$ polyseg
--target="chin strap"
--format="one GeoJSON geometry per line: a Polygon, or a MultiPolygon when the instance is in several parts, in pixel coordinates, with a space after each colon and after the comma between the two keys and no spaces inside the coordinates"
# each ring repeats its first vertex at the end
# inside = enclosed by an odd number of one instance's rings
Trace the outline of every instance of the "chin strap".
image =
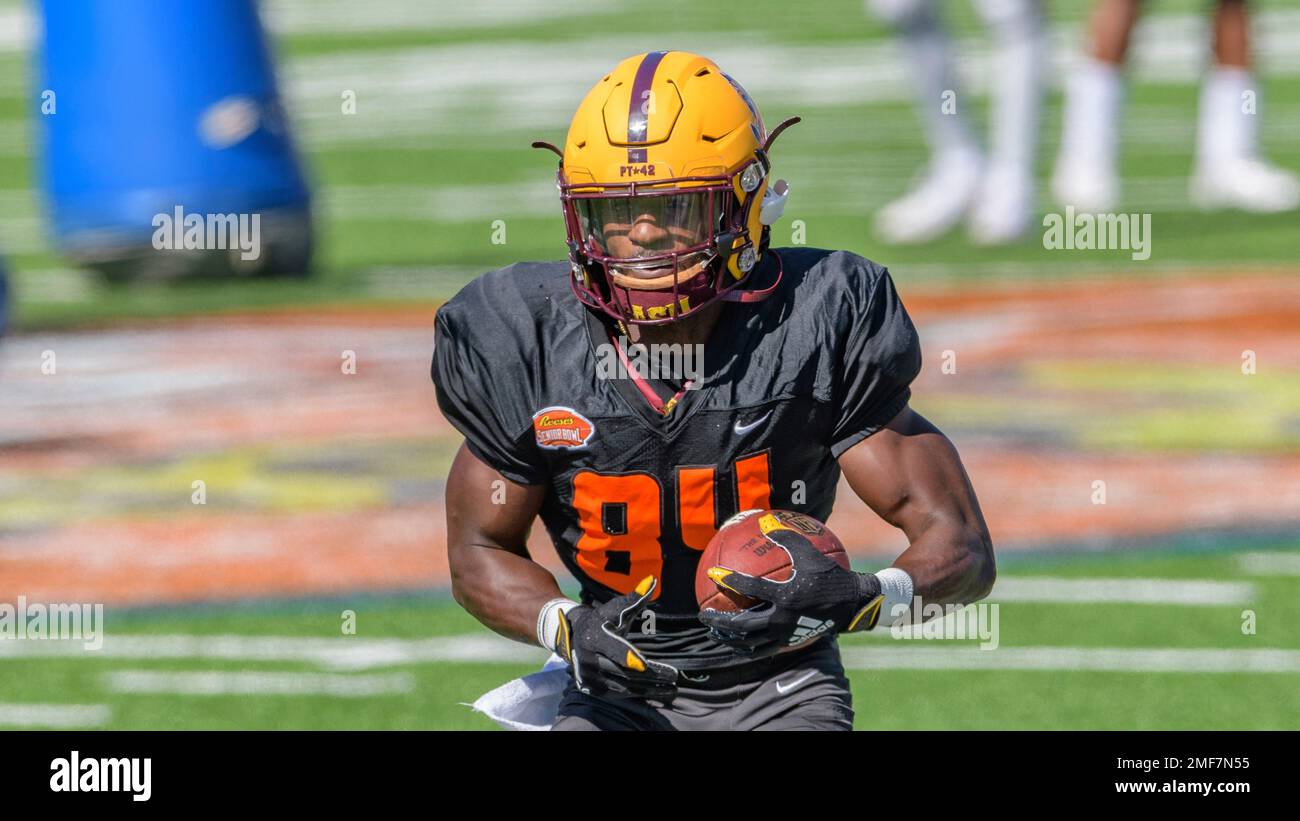
{"type": "MultiPolygon", "coordinates": [[[[668,416],[681,399],[694,385],[694,379],[688,379],[676,393],[666,402],[653,390],[631,362],[623,347],[613,335],[609,333],[609,338],[617,353],[623,368],[627,371],[635,386],[654,411],[663,416],[668,416]]],[[[620,328],[626,336],[626,329],[620,321],[620,328]]]]}
{"type": "Polygon", "coordinates": [[[719,299],[730,302],[751,303],[763,301],[772,295],[780,284],[783,274],[783,265],[779,254],[774,251],[769,251],[776,260],[778,271],[775,281],[767,288],[752,290],[737,288],[727,291],[719,295],[719,299]]]}

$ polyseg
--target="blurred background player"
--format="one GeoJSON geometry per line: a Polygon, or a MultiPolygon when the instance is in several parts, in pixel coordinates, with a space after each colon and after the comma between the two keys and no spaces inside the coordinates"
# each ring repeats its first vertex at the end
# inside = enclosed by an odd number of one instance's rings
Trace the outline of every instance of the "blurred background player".
{"type": "MultiPolygon", "coordinates": [[[[1199,102],[1195,165],[1191,186],[1192,202],[1202,208],[1228,207],[1258,212],[1290,211],[1300,205],[1300,186],[1295,175],[1268,163],[1259,155],[1256,113],[1259,91],[1251,72],[1249,24],[1245,0],[1217,0],[1213,16],[1213,64],[1203,81],[1199,102]]],[[[1120,201],[1120,186],[1117,163],[1118,119],[1123,93],[1123,69],[1127,56],[1131,33],[1141,11],[1141,0],[1099,0],[1092,15],[1086,59],[1067,82],[1062,141],[1052,182],[1053,193],[1058,201],[1084,211],[1109,211],[1120,201]]]]}
{"type": "Polygon", "coordinates": [[[5,270],[3,257],[0,257],[0,336],[3,336],[7,325],[8,311],[8,296],[7,279],[5,270]]]}
{"type": "Polygon", "coordinates": [[[973,0],[974,8],[987,27],[992,41],[989,122],[989,149],[986,156],[965,119],[964,100],[953,96],[957,88],[952,45],[939,20],[935,0],[867,0],[867,8],[893,27],[900,36],[914,81],[915,98],[932,156],[920,180],[906,193],[883,208],[876,216],[876,232],[892,243],[923,242],[944,233],[966,217],[971,238],[984,245],[1013,242],[1028,229],[1033,210],[1033,170],[1044,61],[1044,30],[1039,0],[973,0]]]}

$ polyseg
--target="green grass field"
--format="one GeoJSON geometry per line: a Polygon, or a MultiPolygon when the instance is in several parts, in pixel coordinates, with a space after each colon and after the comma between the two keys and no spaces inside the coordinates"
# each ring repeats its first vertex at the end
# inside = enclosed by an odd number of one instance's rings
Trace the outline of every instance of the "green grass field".
{"type": "MultiPolygon", "coordinates": [[[[1258,576],[1243,572],[1238,552],[1216,549],[1142,551],[1120,554],[1011,556],[1003,559],[1002,582],[1039,578],[1239,582],[1247,585],[1248,601],[1209,606],[1188,604],[1067,604],[1020,601],[1000,605],[999,648],[979,651],[988,670],[850,669],[859,729],[1300,729],[1300,597],[1300,577],[1258,576]],[[1068,654],[1085,654],[1105,648],[1188,651],[1191,664],[1204,657],[1204,671],[1174,672],[1004,669],[1003,659],[1027,649],[1066,648],[1068,654]],[[1219,672],[1214,651],[1289,651],[1287,672],[1219,672]],[[1254,611],[1256,634],[1243,635],[1243,610],[1254,611]]],[[[352,668],[340,663],[357,645],[387,639],[419,644],[433,637],[484,637],[490,634],[444,595],[410,596],[108,612],[106,654],[117,640],[189,635],[206,647],[200,657],[181,659],[104,657],[12,658],[3,661],[6,701],[108,706],[107,728],[251,728],[255,729],[392,728],[482,729],[496,726],[462,705],[508,679],[538,669],[540,656],[508,661],[374,661],[352,668]],[[243,675],[293,673],[358,681],[404,681],[409,689],[400,693],[368,695],[286,695],[267,692],[231,695],[122,692],[143,673],[204,673],[228,683],[243,675]],[[219,658],[231,638],[281,637],[329,643],[316,660],[219,658]],[[340,636],[341,612],[356,612],[357,635],[340,636]]],[[[904,643],[910,652],[922,644],[971,652],[976,641],[919,642],[853,635],[841,640],[847,654],[904,643]]],[[[1298,548],[1294,543],[1251,546],[1255,552],[1298,548]]]]}
{"type": "MultiPolygon", "coordinates": [[[[1198,68],[1205,38],[1183,24],[1204,16],[1200,0],[1168,0],[1157,5],[1134,48],[1135,68],[1124,127],[1125,210],[1154,212],[1152,259],[1134,263],[1125,252],[1045,252],[1036,234],[1011,249],[972,248],[960,232],[921,247],[887,247],[872,235],[870,213],[904,189],[925,158],[903,76],[882,78],[899,65],[882,25],[864,13],[861,0],[828,0],[809,12],[775,0],[746,2],[743,15],[727,5],[662,3],[649,30],[630,32],[617,2],[596,13],[581,4],[549,5],[545,14],[515,14],[537,3],[506,3],[490,24],[479,17],[350,31],[283,25],[277,38],[283,84],[318,192],[319,275],[308,282],[110,286],[70,269],[50,248],[36,191],[37,124],[29,116],[39,102],[29,54],[0,48],[0,243],[14,270],[18,325],[28,328],[271,305],[445,298],[478,272],[523,259],[553,259],[562,256],[562,227],[552,185],[553,163],[527,146],[532,139],[562,140],[572,109],[599,72],[637,51],[670,46],[713,53],[751,89],[770,123],[800,113],[806,121],[783,137],[776,155],[778,172],[795,186],[786,221],[775,228],[775,243],[789,244],[790,219],[805,220],[808,245],[847,248],[887,263],[901,279],[1102,274],[1161,275],[1202,268],[1293,265],[1300,254],[1294,215],[1203,214],[1186,207],[1186,181],[1192,158],[1198,68]],[[343,89],[357,93],[357,114],[339,113],[343,89]],[[492,223],[506,222],[507,243],[492,245],[492,223]],[[828,77],[811,89],[799,81],[814,69],[828,77]],[[761,44],[762,60],[737,42],[761,44]],[[458,83],[442,77],[460,69],[458,83]]],[[[1300,26],[1287,0],[1253,2],[1269,52],[1261,59],[1262,143],[1274,161],[1300,169],[1300,80],[1290,46],[1300,26]]],[[[1060,94],[1053,81],[1044,115],[1039,167],[1045,180],[1060,136],[1060,94]]],[[[1076,44],[1086,2],[1048,3],[1056,41],[1076,44]]],[[[966,3],[951,3],[953,32],[980,48],[982,32],[966,3]]],[[[981,132],[984,100],[978,75],[965,102],[981,132]]],[[[0,15],[20,6],[19,0],[0,0],[0,15]]],[[[1057,208],[1043,196],[1039,209],[1057,208]]]]}
{"type": "MultiPolygon", "coordinates": [[[[872,233],[872,211],[903,191],[926,157],[917,124],[885,30],[854,0],[808,4],[755,0],[742,5],[666,1],[629,32],[630,0],[599,4],[519,0],[491,21],[466,4],[451,21],[331,27],[283,23],[275,35],[285,96],[316,188],[319,244],[316,276],[306,281],[110,285],[74,268],[51,247],[38,190],[38,92],[31,53],[0,36],[0,248],[10,267],[19,332],[291,305],[438,302],[479,273],[518,260],[557,259],[565,252],[551,156],[527,148],[534,138],[561,142],[572,109],[603,69],[636,52],[672,46],[710,54],[750,89],[769,125],[797,113],[805,122],[782,137],[773,160],[794,191],[773,243],[790,244],[791,219],[804,220],[809,245],[852,250],[887,264],[905,290],[907,282],[1177,276],[1189,273],[1296,268],[1300,256],[1296,214],[1198,213],[1185,204],[1193,154],[1199,57],[1206,40],[1182,23],[1204,17],[1205,0],[1161,0],[1139,38],[1123,133],[1124,210],[1153,213],[1153,256],[1135,263],[1127,252],[1047,251],[1036,233],[1012,248],[973,248],[961,232],[919,247],[886,246],[872,233]],[[340,93],[356,91],[358,114],[340,113],[340,93]],[[507,243],[492,244],[493,221],[505,221],[507,243]],[[814,88],[799,81],[815,73],[825,78],[814,88]]],[[[924,651],[930,643],[855,636],[842,641],[850,658],[867,659],[851,672],[860,729],[1300,729],[1300,575],[1256,575],[1242,564],[1242,551],[1296,555],[1300,541],[1256,542],[1230,535],[1199,545],[1091,553],[1051,551],[1001,557],[1002,580],[1156,579],[1245,585],[1228,604],[1016,601],[1000,606],[1000,649],[980,652],[979,669],[911,669],[875,652],[888,648],[924,651]],[[1152,672],[1144,663],[1176,649],[1178,672],[1152,672]],[[1107,649],[1122,650],[1110,670],[1085,669],[1107,649]],[[1246,610],[1254,611],[1256,633],[1242,634],[1246,610]],[[1251,673],[1249,663],[1281,670],[1251,673]]],[[[508,679],[537,669],[542,658],[526,648],[474,643],[490,635],[440,590],[423,595],[373,595],[304,602],[247,602],[107,612],[108,646],[103,656],[73,654],[67,641],[36,648],[0,641],[0,722],[8,704],[82,705],[91,717],[70,724],[118,729],[487,728],[495,725],[461,705],[508,679]],[[358,635],[341,636],[340,613],[355,610],[358,635]],[[311,687],[333,689],[335,695],[303,695],[311,687]]],[[[1252,2],[1267,49],[1261,61],[1261,141],[1270,160],[1300,170],[1300,22],[1291,0],[1252,2]]],[[[1293,446],[1294,417],[1275,427],[1243,424],[1235,407],[1226,420],[1205,407],[1195,429],[1157,419],[1139,432],[1101,417],[1087,421],[1087,449],[1210,448],[1250,455],[1293,446]]],[[[1045,182],[1059,142],[1061,97],[1054,80],[1045,105],[1038,168],[1045,182]]],[[[1055,42],[1077,44],[1086,1],[1048,2],[1055,42]]],[[[954,33],[979,47],[982,31],[967,2],[950,3],[954,33]]],[[[982,133],[985,99],[979,77],[962,99],[982,133]]],[[[1099,373],[1044,372],[1043,380],[1095,378],[1113,387],[1118,369],[1100,366],[1099,373]]],[[[1135,383],[1117,388],[1137,394],[1177,375],[1136,372],[1135,383]]],[[[1260,375],[1288,409],[1294,397],[1284,374],[1260,375]]],[[[419,0],[374,0],[360,6],[379,14],[419,0]]],[[[24,0],[0,0],[0,25],[13,20],[24,0]]],[[[1056,210],[1042,186],[1039,211],[1056,210]]],[[[294,0],[274,0],[270,8],[304,7],[294,0]]],[[[442,476],[443,466],[427,462],[426,475],[442,476]]],[[[319,0],[326,12],[351,2],[319,0]]]]}

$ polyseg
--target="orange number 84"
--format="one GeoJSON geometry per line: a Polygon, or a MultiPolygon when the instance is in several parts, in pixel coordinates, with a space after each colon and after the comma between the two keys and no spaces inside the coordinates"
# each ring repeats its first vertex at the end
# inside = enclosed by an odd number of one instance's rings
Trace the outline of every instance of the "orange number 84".
{"type": "MultiPolygon", "coordinates": [[[[658,480],[648,473],[604,474],[584,469],[574,476],[572,506],[578,513],[582,534],[577,545],[576,563],[589,577],[621,593],[629,592],[647,575],[661,576],[663,563],[662,546],[661,486],[658,480]]],[[[712,467],[680,467],[675,471],[682,544],[695,550],[703,550],[716,531],[715,510],[716,470],[712,467]]],[[[770,508],[771,491],[768,452],[764,452],[739,459],[735,464],[738,510],[770,508]]],[[[654,593],[657,599],[661,586],[654,593]]]]}

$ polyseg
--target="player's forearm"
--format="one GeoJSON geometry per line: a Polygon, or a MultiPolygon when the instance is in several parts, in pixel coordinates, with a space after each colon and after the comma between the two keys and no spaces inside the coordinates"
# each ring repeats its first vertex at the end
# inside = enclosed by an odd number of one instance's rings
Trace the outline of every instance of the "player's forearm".
{"type": "Polygon", "coordinates": [[[537,619],[542,608],[547,602],[563,596],[553,574],[531,559],[502,549],[483,545],[461,545],[452,551],[455,557],[451,562],[453,594],[457,602],[486,626],[498,633],[514,640],[537,645],[537,619]]]}
{"type": "MultiPolygon", "coordinates": [[[[903,598],[921,597],[925,602],[939,604],[975,602],[989,593],[996,575],[991,541],[976,495],[954,445],[932,424],[908,408],[896,416],[885,428],[841,455],[840,464],[852,489],[884,520],[905,532],[910,545],[894,563],[911,578],[903,587],[903,598]]],[[[892,595],[885,591],[893,607],[892,595]]]]}
{"type": "Polygon", "coordinates": [[[990,536],[979,523],[935,523],[914,539],[893,564],[908,573],[913,581],[913,595],[927,603],[944,604],[965,604],[974,602],[988,595],[996,577],[996,567],[990,536]]]}

